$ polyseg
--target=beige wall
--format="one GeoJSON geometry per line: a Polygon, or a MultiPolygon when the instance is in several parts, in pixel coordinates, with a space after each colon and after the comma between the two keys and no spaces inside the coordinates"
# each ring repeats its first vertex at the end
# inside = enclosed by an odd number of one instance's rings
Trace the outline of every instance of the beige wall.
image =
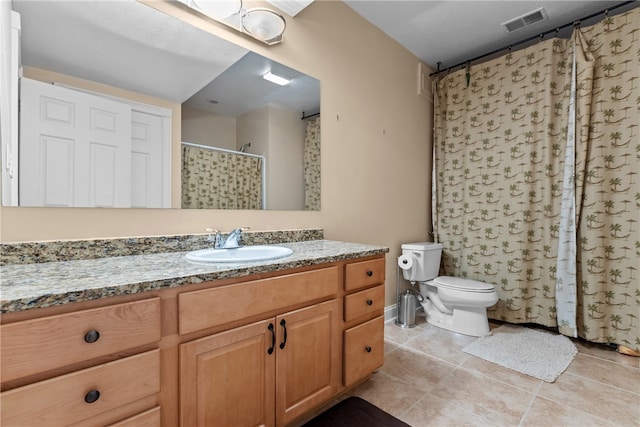
{"type": "Polygon", "coordinates": [[[304,144],[306,128],[306,122],[300,119],[301,112],[270,106],[269,111],[270,119],[269,134],[268,181],[270,191],[267,192],[267,208],[276,207],[283,209],[289,209],[304,210],[305,201],[303,164],[304,156],[304,144]]]}
{"type": "MultiPolygon", "coordinates": [[[[294,18],[288,18],[285,42],[280,45],[267,47],[214,23],[190,18],[194,23],[216,34],[317,78],[321,81],[322,115],[322,210],[318,212],[288,211],[245,211],[189,210],[0,208],[1,242],[38,240],[153,235],[202,232],[208,226],[224,230],[239,226],[249,226],[256,230],[319,227],[325,229],[325,238],[386,246],[391,250],[387,257],[387,304],[395,303],[396,262],[401,242],[428,240],[430,208],[432,104],[417,94],[418,59],[342,3],[335,1],[316,1],[294,18]]],[[[152,1],[156,8],[164,8],[188,20],[187,12],[173,5],[152,1]]]]}
{"type": "Polygon", "coordinates": [[[202,110],[182,106],[182,141],[232,150],[236,150],[236,122],[235,118],[223,116],[202,110]]]}

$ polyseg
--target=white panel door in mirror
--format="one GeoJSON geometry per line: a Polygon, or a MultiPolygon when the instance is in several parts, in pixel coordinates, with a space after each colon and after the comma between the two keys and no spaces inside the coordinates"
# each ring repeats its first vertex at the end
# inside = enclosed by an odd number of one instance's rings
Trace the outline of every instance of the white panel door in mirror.
{"type": "Polygon", "coordinates": [[[19,197],[21,206],[129,207],[131,202],[131,108],[127,105],[62,87],[23,78],[21,84],[19,197]]]}

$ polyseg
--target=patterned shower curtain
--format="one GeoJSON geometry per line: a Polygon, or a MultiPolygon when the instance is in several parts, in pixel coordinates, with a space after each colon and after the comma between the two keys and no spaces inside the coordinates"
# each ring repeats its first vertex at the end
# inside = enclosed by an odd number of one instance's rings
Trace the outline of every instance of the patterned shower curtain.
{"type": "Polygon", "coordinates": [[[320,118],[307,121],[304,151],[304,171],[305,193],[305,210],[320,210],[320,204],[321,176],[320,172],[321,168],[320,155],[321,140],[320,133],[320,118]]]}
{"type": "Polygon", "coordinates": [[[182,208],[224,209],[262,209],[262,195],[263,191],[262,178],[263,158],[237,153],[187,145],[182,145],[182,208]]]}
{"type": "Polygon", "coordinates": [[[637,165],[638,129],[638,8],[625,14],[600,22],[601,32],[592,28],[574,32],[572,40],[552,39],[472,67],[468,81],[465,69],[448,75],[437,82],[435,147],[436,207],[433,214],[436,239],[444,245],[442,273],[477,279],[495,284],[500,300],[489,311],[489,317],[515,323],[531,322],[558,328],[563,334],[581,336],[592,341],[616,343],[638,347],[638,310],[640,299],[637,275],[638,255],[637,209],[638,203],[637,165]],[[604,76],[620,75],[625,70],[624,83],[603,81],[604,76]],[[575,97],[571,97],[573,64],[575,63],[575,97]]]}
{"type": "Polygon", "coordinates": [[[639,161],[640,157],[640,7],[623,14],[606,18],[593,26],[579,30],[592,61],[594,73],[590,99],[591,107],[589,120],[588,135],[582,135],[583,157],[578,159],[577,172],[584,182],[577,197],[581,202],[578,223],[578,330],[581,337],[594,342],[620,344],[640,351],[640,279],[638,269],[640,265],[640,232],[638,228],[640,201],[639,161]]]}

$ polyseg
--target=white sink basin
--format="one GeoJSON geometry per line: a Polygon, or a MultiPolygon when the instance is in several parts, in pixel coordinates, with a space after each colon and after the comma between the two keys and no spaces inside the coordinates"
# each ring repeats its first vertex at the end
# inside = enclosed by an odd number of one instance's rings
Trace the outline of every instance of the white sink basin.
{"type": "Polygon", "coordinates": [[[186,259],[190,261],[209,263],[234,263],[271,260],[285,257],[290,255],[294,252],[288,248],[279,246],[259,245],[253,246],[245,246],[234,249],[206,249],[198,250],[187,253],[186,259]]]}

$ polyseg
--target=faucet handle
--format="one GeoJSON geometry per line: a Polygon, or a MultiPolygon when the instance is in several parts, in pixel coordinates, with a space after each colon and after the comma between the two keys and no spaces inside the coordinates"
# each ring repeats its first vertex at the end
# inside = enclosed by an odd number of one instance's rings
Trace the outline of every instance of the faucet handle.
{"type": "Polygon", "coordinates": [[[209,233],[210,233],[208,239],[209,242],[213,242],[214,244],[214,248],[220,248],[223,242],[222,237],[219,230],[209,227],[208,227],[204,230],[209,233]],[[214,237],[211,236],[211,233],[215,233],[214,237]]]}

